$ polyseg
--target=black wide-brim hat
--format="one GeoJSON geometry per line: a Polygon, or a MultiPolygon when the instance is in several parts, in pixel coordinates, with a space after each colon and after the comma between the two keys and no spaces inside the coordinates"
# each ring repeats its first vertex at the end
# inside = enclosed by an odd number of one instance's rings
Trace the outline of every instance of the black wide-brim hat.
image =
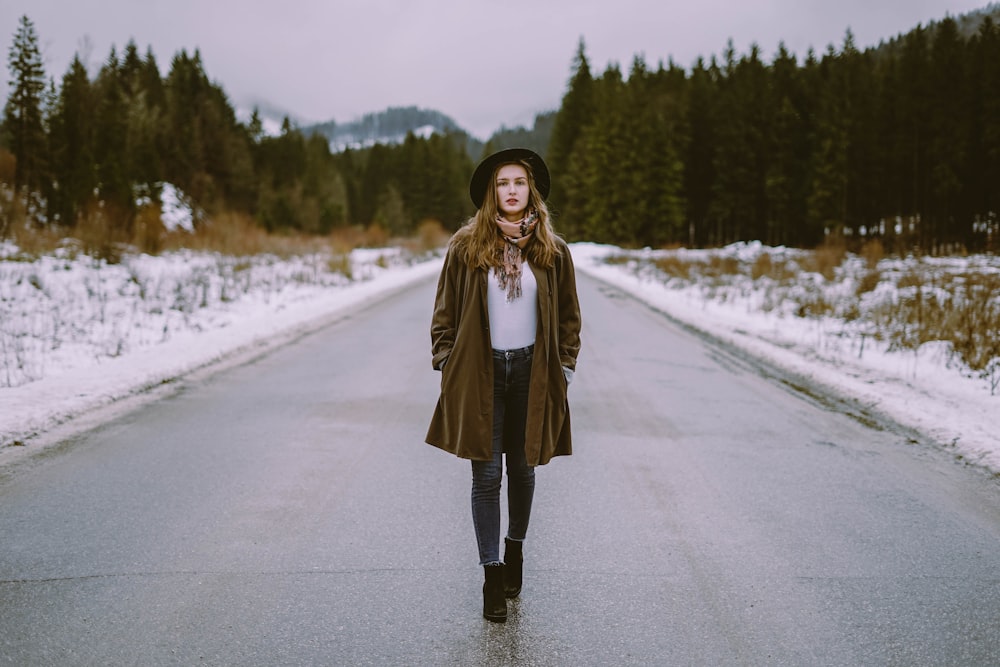
{"type": "Polygon", "coordinates": [[[470,196],[477,209],[482,207],[488,188],[491,184],[493,173],[499,165],[510,163],[525,162],[530,166],[536,187],[543,200],[547,198],[551,186],[549,171],[543,159],[534,151],[524,148],[510,148],[493,153],[481,161],[474,171],[469,187],[470,196]]]}

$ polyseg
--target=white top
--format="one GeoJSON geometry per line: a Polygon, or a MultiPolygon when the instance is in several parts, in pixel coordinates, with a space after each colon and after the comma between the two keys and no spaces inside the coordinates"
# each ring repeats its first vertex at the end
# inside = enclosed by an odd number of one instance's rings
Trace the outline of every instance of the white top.
{"type": "Polygon", "coordinates": [[[493,349],[506,350],[523,348],[534,344],[536,336],[537,318],[537,283],[526,258],[522,265],[521,287],[523,295],[508,302],[506,290],[500,288],[495,268],[491,270],[488,279],[488,311],[490,326],[491,345],[493,349]]]}

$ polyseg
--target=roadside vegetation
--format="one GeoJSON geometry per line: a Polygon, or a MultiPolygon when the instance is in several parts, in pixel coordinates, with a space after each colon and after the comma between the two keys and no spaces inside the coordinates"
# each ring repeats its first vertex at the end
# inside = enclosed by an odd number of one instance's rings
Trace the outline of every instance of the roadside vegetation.
{"type": "Polygon", "coordinates": [[[949,364],[969,375],[985,379],[994,395],[1000,391],[1000,257],[988,254],[967,257],[887,256],[878,240],[864,244],[858,252],[849,252],[843,243],[829,243],[814,251],[742,243],[715,250],[668,249],[653,251],[621,251],[607,261],[676,289],[695,287],[703,299],[745,303],[747,308],[784,317],[824,320],[829,332],[856,340],[857,354],[863,356],[866,345],[880,344],[890,351],[915,351],[927,344],[943,344],[949,364]]]}
{"type": "Polygon", "coordinates": [[[106,231],[98,228],[94,236],[59,236],[43,230],[21,230],[11,241],[0,241],[0,388],[21,386],[69,369],[120,356],[191,333],[237,325],[241,318],[280,310],[303,299],[322,299],[325,291],[368,280],[383,271],[423,260],[437,252],[448,236],[437,222],[424,223],[413,237],[393,238],[375,225],[366,229],[344,229],[326,236],[298,234],[270,234],[240,217],[224,216],[201,225],[195,232],[158,230],[155,253],[141,247],[155,233],[148,229],[131,242],[119,237],[95,254],[91,243],[109,243],[106,231]]]}

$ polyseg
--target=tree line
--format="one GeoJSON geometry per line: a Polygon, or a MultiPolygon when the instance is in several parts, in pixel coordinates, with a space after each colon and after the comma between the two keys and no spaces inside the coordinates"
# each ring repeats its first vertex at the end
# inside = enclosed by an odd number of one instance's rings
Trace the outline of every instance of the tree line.
{"type": "Polygon", "coordinates": [[[258,112],[241,122],[222,88],[209,79],[198,51],[176,53],[165,76],[150,49],[141,55],[134,42],[110,53],[93,78],[77,56],[59,82],[46,78],[32,22],[22,16],[9,52],[10,91],[0,129],[0,182],[8,183],[17,196],[0,202],[0,238],[19,219],[71,228],[95,216],[127,234],[148,202],[157,202],[163,182],[176,185],[207,219],[220,212],[242,211],[268,230],[324,234],[343,226],[379,224],[392,235],[409,235],[421,221],[434,218],[453,230],[471,214],[466,185],[476,159],[483,153],[515,144],[532,146],[547,158],[554,176],[550,203],[567,238],[630,245],[718,245],[745,240],[812,248],[832,235],[849,239],[877,238],[896,247],[919,247],[927,251],[997,249],[1000,182],[1000,29],[987,15],[968,36],[953,18],[915,29],[877,47],[858,50],[849,31],[841,47],[800,59],[783,47],[766,63],[758,46],[739,56],[730,43],[721,56],[698,60],[689,71],[671,62],[652,69],[637,55],[626,74],[614,62],[595,77],[581,39],[560,109],[538,116],[534,129],[502,129],[483,146],[459,130],[424,138],[409,134],[402,143],[333,153],[326,137],[296,128],[287,118],[277,136],[265,134],[258,112]]]}
{"type": "Polygon", "coordinates": [[[206,220],[221,212],[244,212],[271,232],[296,231],[323,235],[342,226],[380,224],[391,234],[409,234],[423,219],[457,220],[467,215],[465,181],[472,168],[462,133],[407,138],[402,144],[333,154],[324,136],[304,133],[286,118],[278,135],[266,135],[258,110],[241,122],[222,88],[208,78],[199,51],[176,53],[164,77],[151,49],[142,54],[131,40],[120,54],[114,47],[93,79],[77,55],[59,83],[46,78],[34,26],[28,17],[22,17],[9,52],[10,90],[0,130],[0,181],[10,184],[17,196],[0,206],[0,238],[16,219],[71,228],[96,216],[127,235],[145,202],[158,202],[164,182],[178,187],[206,220]]]}
{"type": "Polygon", "coordinates": [[[802,63],[782,45],[770,63],[765,63],[757,46],[738,56],[730,43],[720,59],[698,60],[689,72],[669,63],[652,71],[640,57],[634,59],[626,79],[616,63],[593,77],[582,40],[549,146],[549,159],[554,175],[553,204],[562,214],[561,226],[575,238],[623,244],[708,246],[748,240],[811,248],[832,235],[854,240],[876,238],[893,248],[920,248],[928,252],[997,249],[1000,231],[1000,30],[987,14],[971,36],[964,37],[955,18],[918,28],[876,48],[858,49],[849,30],[839,51],[831,46],[820,58],[810,50],[802,63]]]}

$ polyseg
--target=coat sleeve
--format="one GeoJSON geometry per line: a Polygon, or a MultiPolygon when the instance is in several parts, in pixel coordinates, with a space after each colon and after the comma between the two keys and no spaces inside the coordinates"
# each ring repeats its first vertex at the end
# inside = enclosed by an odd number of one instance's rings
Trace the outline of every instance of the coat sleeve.
{"type": "Polygon", "coordinates": [[[576,287],[575,270],[569,247],[563,242],[560,246],[560,256],[557,260],[558,321],[560,365],[572,371],[575,371],[577,358],[580,348],[580,333],[582,321],[576,287]]]}
{"type": "Polygon", "coordinates": [[[431,338],[432,366],[436,370],[441,370],[451,353],[455,340],[458,323],[457,318],[460,311],[460,288],[456,274],[456,264],[462,260],[457,255],[454,242],[448,248],[438,281],[430,330],[431,338]]]}

